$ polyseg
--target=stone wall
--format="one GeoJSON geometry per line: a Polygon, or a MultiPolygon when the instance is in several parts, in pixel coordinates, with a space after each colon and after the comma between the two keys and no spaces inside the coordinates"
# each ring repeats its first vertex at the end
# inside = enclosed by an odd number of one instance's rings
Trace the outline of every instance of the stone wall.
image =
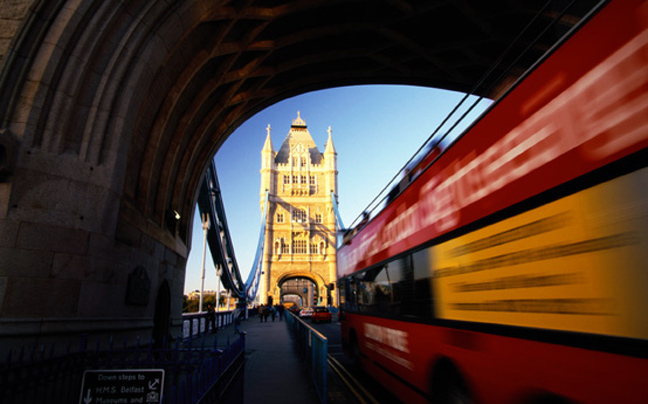
{"type": "Polygon", "coordinates": [[[2,0],[2,3],[0,7],[0,69],[2,68],[5,55],[6,55],[13,38],[16,34],[27,14],[30,6],[32,2],[27,0],[2,0]]]}

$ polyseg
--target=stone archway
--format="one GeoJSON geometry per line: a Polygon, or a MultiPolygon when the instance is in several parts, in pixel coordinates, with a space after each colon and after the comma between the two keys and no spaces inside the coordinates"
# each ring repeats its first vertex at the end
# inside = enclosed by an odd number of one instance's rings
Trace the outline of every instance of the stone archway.
{"type": "Polygon", "coordinates": [[[277,281],[272,290],[277,290],[280,297],[282,297],[287,294],[292,294],[297,295],[301,298],[303,307],[317,305],[321,297],[320,291],[321,283],[318,283],[316,277],[308,274],[294,272],[290,274],[283,274],[277,281]]]}
{"type": "Polygon", "coordinates": [[[282,291],[281,298],[281,302],[285,304],[288,301],[294,302],[297,307],[303,307],[306,300],[302,294],[294,293],[283,293],[282,291]],[[295,299],[286,299],[290,297],[295,297],[299,300],[295,302],[295,299]]]}

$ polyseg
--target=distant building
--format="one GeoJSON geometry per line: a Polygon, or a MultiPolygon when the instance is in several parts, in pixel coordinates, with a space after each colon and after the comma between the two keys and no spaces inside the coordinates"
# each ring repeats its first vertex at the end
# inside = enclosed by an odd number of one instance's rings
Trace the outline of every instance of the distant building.
{"type": "Polygon", "coordinates": [[[270,125],[267,129],[267,136],[262,150],[261,183],[261,209],[265,196],[265,190],[269,191],[269,211],[266,230],[263,269],[259,293],[260,303],[279,303],[281,285],[290,279],[307,278],[316,284],[315,290],[299,293],[308,305],[329,304],[337,305],[334,293],[330,293],[329,286],[336,280],[336,253],[335,249],[336,229],[331,193],[337,198],[337,155],[332,141],[330,126],[324,153],[320,153],[307,128],[306,122],[298,114],[280,148],[276,153],[272,147],[270,125]]]}
{"type": "MultiPolygon", "coordinates": [[[[221,310],[224,310],[225,307],[229,307],[233,308],[236,307],[239,298],[230,296],[228,300],[227,290],[221,290],[220,294],[222,301],[221,310]]],[[[200,300],[200,291],[192,291],[187,294],[187,300],[200,300]]],[[[206,298],[208,296],[212,296],[216,299],[217,292],[213,290],[207,290],[203,292],[203,298],[206,298]]]]}
{"type": "MultiPolygon", "coordinates": [[[[192,291],[187,294],[187,296],[188,300],[199,299],[200,297],[200,291],[192,291]]],[[[207,290],[203,291],[203,297],[208,296],[214,296],[218,293],[217,292],[213,290],[207,290]]]]}

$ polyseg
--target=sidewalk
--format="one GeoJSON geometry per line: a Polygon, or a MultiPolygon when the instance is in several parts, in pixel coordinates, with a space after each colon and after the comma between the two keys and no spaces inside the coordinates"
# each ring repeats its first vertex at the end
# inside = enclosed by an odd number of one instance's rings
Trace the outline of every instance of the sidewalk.
{"type": "MultiPolygon", "coordinates": [[[[285,321],[281,321],[277,318],[274,322],[270,319],[266,322],[260,322],[258,317],[254,316],[242,322],[241,331],[246,333],[246,339],[245,366],[242,380],[235,381],[237,385],[232,388],[224,399],[224,403],[231,404],[315,404],[319,402],[308,372],[301,364],[285,321]]],[[[234,331],[234,326],[230,325],[213,334],[207,334],[204,342],[205,346],[213,346],[215,338],[218,347],[224,347],[227,343],[228,339],[232,341],[238,337],[234,331]]],[[[203,342],[201,337],[193,341],[192,346],[198,346],[203,342]]]]}
{"type": "Polygon", "coordinates": [[[319,403],[308,372],[301,363],[296,351],[294,343],[290,335],[286,322],[277,320],[265,322],[260,322],[257,316],[243,322],[242,330],[247,332],[246,339],[246,355],[244,397],[243,404],[319,403]]]}

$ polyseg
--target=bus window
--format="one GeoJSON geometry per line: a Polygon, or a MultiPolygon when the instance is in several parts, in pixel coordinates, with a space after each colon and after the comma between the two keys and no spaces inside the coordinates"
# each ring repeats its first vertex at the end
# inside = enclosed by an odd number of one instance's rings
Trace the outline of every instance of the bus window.
{"type": "Polygon", "coordinates": [[[358,310],[357,299],[358,299],[356,286],[355,277],[350,277],[345,279],[345,291],[347,303],[346,304],[346,310],[354,312],[358,310]]]}
{"type": "Polygon", "coordinates": [[[376,305],[375,309],[380,312],[388,312],[393,302],[393,291],[386,265],[376,270],[375,274],[373,291],[374,289],[374,301],[376,305]]]}
{"type": "Polygon", "coordinates": [[[409,255],[407,256],[357,274],[352,277],[353,283],[357,285],[357,298],[358,308],[360,312],[377,315],[398,315],[412,312],[413,300],[411,268],[409,255]]]}
{"type": "Polygon", "coordinates": [[[353,286],[355,286],[356,293],[357,309],[360,312],[369,313],[373,311],[374,300],[375,296],[373,279],[371,271],[366,271],[358,274],[353,277],[353,286]]]}
{"type": "Polygon", "coordinates": [[[417,252],[412,255],[414,282],[414,297],[415,315],[424,319],[431,319],[433,311],[433,301],[431,279],[432,269],[430,255],[432,249],[428,248],[417,252]]]}
{"type": "MultiPolygon", "coordinates": [[[[354,276],[354,283],[356,285],[358,311],[369,314],[378,312],[377,306],[377,299],[383,299],[379,296],[377,296],[376,286],[377,286],[376,277],[380,283],[382,277],[378,276],[383,267],[378,267],[360,273],[354,276]]],[[[384,293],[385,285],[381,285],[383,290],[379,293],[384,293]]]]}
{"type": "Polygon", "coordinates": [[[395,315],[406,314],[412,305],[412,289],[410,257],[406,255],[405,257],[389,262],[386,267],[392,290],[392,302],[388,312],[395,315]]]}

